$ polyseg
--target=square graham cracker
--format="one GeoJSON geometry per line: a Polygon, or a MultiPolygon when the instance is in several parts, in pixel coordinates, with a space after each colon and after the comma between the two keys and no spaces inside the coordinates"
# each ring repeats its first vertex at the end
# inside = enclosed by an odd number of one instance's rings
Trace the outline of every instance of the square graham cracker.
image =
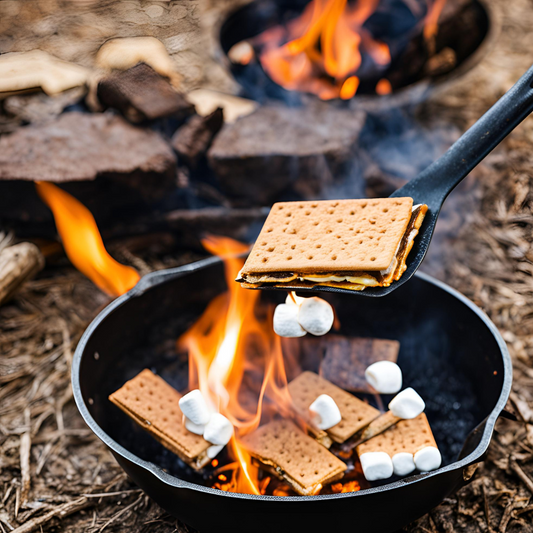
{"type": "Polygon", "coordinates": [[[202,469],[210,460],[206,452],[211,444],[198,435],[189,432],[182,423],[182,415],[178,402],[182,395],[160,377],[152,373],[149,369],[145,369],[135,377],[109,396],[110,401],[120,408],[138,424],[149,433],[164,446],[176,454],[185,462],[195,469],[202,469]]]}
{"type": "Polygon", "coordinates": [[[413,202],[412,198],[407,198],[289,202],[274,204],[242,271],[242,275],[251,274],[281,272],[314,273],[368,271],[386,270],[392,262],[411,217],[413,202]]]}
{"type": "Polygon", "coordinates": [[[384,432],[357,446],[357,452],[359,456],[367,452],[383,451],[387,453],[392,457],[397,453],[405,452],[414,454],[421,449],[428,446],[432,446],[437,447],[433,434],[425,413],[421,413],[418,417],[408,420],[401,420],[384,432]]]}
{"type": "Polygon", "coordinates": [[[315,399],[322,394],[327,394],[333,398],[341,412],[342,418],[339,423],[326,431],[332,440],[338,443],[342,443],[369,424],[380,415],[380,411],[312,372],[306,371],[290,382],[288,386],[294,407],[300,416],[311,424],[311,417],[308,409],[315,399]]]}
{"type": "Polygon", "coordinates": [[[397,340],[392,340],[369,338],[345,337],[338,335],[329,335],[323,342],[324,357],[320,365],[320,375],[345,390],[349,390],[353,392],[370,393],[375,392],[365,379],[365,370],[372,364],[379,361],[386,361],[397,362],[400,344],[397,340]]]}
{"type": "Polygon", "coordinates": [[[313,439],[305,434],[291,420],[274,420],[244,437],[241,442],[255,459],[269,470],[288,482],[299,495],[313,495],[319,492],[324,485],[342,477],[347,467],[346,464],[313,439]]]}

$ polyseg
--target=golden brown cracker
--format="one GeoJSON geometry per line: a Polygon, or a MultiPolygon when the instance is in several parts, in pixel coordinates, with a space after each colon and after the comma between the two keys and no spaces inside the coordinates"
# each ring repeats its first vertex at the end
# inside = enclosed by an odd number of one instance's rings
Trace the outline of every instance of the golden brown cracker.
{"type": "Polygon", "coordinates": [[[408,420],[401,420],[384,432],[357,446],[357,452],[359,456],[367,452],[383,451],[389,454],[392,458],[395,454],[404,452],[414,454],[421,449],[430,446],[438,447],[433,435],[425,413],[421,413],[418,417],[408,420]]]}
{"type": "Polygon", "coordinates": [[[311,422],[309,407],[318,396],[325,394],[331,396],[336,403],[342,415],[342,420],[335,426],[327,430],[332,440],[341,444],[380,415],[378,410],[312,372],[307,371],[302,373],[292,381],[288,385],[294,407],[303,418],[311,422]]]}
{"type": "Polygon", "coordinates": [[[173,452],[195,469],[201,468],[210,461],[206,454],[206,450],[211,444],[203,439],[203,437],[189,432],[182,423],[182,414],[178,403],[181,396],[178,392],[160,377],[152,373],[149,369],[145,369],[135,377],[109,396],[109,399],[162,444],[173,452]]]}
{"type": "Polygon", "coordinates": [[[317,493],[324,485],[341,477],[346,469],[346,464],[313,439],[302,432],[291,420],[275,420],[259,428],[242,439],[243,445],[247,448],[251,455],[265,465],[272,467],[279,476],[287,481],[299,495],[312,495],[317,493]]]}
{"type": "Polygon", "coordinates": [[[412,198],[386,198],[381,199],[286,202],[274,204],[262,230],[243,268],[243,274],[254,274],[285,271],[302,273],[344,271],[375,271],[387,269],[391,263],[410,220],[413,202],[412,198]]]}

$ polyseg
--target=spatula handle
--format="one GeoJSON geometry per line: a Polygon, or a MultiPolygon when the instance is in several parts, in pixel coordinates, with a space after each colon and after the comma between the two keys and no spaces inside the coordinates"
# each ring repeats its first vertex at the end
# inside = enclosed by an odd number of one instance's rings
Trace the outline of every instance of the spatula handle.
{"type": "Polygon", "coordinates": [[[433,212],[438,212],[442,204],[450,192],[520,123],[533,111],[533,65],[504,96],[499,100],[437,160],[424,170],[421,174],[391,195],[393,197],[410,196],[414,198],[415,203],[426,203],[433,212]]]}

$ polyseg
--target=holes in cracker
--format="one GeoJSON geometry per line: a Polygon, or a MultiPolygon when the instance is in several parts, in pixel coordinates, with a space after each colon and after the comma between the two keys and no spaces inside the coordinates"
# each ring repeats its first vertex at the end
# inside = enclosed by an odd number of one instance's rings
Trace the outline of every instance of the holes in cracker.
{"type": "Polygon", "coordinates": [[[307,216],[308,216],[312,213],[310,211],[306,211],[305,214],[307,216]]]}
{"type": "Polygon", "coordinates": [[[341,219],[340,217],[338,220],[337,218],[337,223],[342,223],[343,221],[342,217],[341,219]]]}
{"type": "Polygon", "coordinates": [[[333,260],[336,260],[338,258],[336,257],[338,256],[335,255],[331,256],[332,261],[333,260]]]}
{"type": "Polygon", "coordinates": [[[313,255],[311,255],[307,256],[308,261],[309,260],[312,260],[313,259],[313,255]]]}
{"type": "Polygon", "coordinates": [[[268,252],[273,252],[275,249],[275,247],[272,247],[272,246],[268,248],[268,252]]]}
{"type": "Polygon", "coordinates": [[[268,260],[268,258],[264,257],[262,259],[263,264],[264,262],[265,264],[268,260]]]}
{"type": "Polygon", "coordinates": [[[384,208],[383,211],[383,213],[387,213],[388,212],[388,208],[384,208]]]}
{"type": "Polygon", "coordinates": [[[292,260],[292,256],[288,256],[287,259],[288,260],[292,260]]]}
{"type": "Polygon", "coordinates": [[[267,232],[269,233],[273,231],[273,229],[271,228],[267,228],[267,232]]]}

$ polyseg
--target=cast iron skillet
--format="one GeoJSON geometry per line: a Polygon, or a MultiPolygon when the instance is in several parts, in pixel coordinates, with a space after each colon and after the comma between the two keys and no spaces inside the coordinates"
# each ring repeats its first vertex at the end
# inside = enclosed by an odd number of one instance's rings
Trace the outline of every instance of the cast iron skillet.
{"type": "MultiPolygon", "coordinates": [[[[443,457],[443,466],[436,471],[383,483],[355,493],[302,497],[259,496],[227,493],[201,485],[202,479],[136,425],[108,400],[108,395],[144,368],[150,367],[180,391],[187,387],[187,362],[162,347],[161,341],[172,348],[177,337],[198,317],[212,297],[226,289],[222,264],[214,258],[171,270],[152,273],[142,278],[136,287],[110,304],[89,326],[77,346],[72,367],[72,381],[75,400],[86,423],[111,451],[121,466],[141,488],[166,510],[201,532],[228,531],[232,533],[359,530],[367,533],[392,532],[427,512],[465,483],[472,476],[472,466],[483,460],[497,419],[505,405],[511,386],[511,362],[505,343],[494,325],[482,311],[458,292],[424,274],[417,273],[410,282],[383,299],[356,299],[348,295],[331,293],[322,295],[334,305],[341,322],[341,333],[347,335],[398,339],[401,343],[399,359],[404,375],[404,384],[414,386],[426,400],[426,411],[443,457]]],[[[282,292],[262,292],[262,297],[275,303],[283,300],[282,292]]]]}
{"type": "MultiPolygon", "coordinates": [[[[408,258],[407,269],[399,281],[395,281],[388,287],[368,288],[362,291],[352,291],[340,288],[319,286],[308,288],[297,288],[301,292],[311,291],[344,293],[353,295],[371,297],[381,297],[389,294],[410,280],[419,267],[426,255],[442,205],[449,194],[503,139],[533,111],[533,65],[507,93],[449,148],[447,152],[428,167],[418,176],[393,193],[391,197],[412,197],[415,204],[428,204],[428,211],[408,258]]],[[[268,285],[263,285],[257,289],[266,290],[277,290],[268,285]]],[[[280,290],[287,290],[287,286],[280,290]]]]}

